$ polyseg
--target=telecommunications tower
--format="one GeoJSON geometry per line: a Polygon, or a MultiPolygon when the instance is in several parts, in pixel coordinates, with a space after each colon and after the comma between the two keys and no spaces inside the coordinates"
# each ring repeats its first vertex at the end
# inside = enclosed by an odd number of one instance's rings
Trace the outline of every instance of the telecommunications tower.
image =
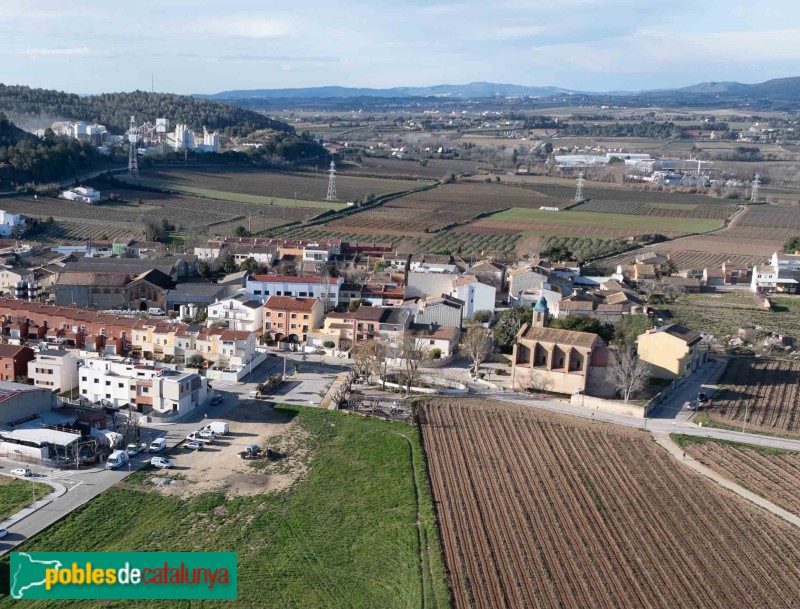
{"type": "Polygon", "coordinates": [[[576,190],[574,201],[575,203],[579,203],[584,201],[583,192],[584,178],[582,170],[578,174],[576,190]]]}
{"type": "Polygon", "coordinates": [[[333,201],[337,199],[336,190],[336,181],[335,177],[336,173],[335,164],[332,160],[331,162],[329,172],[329,179],[326,200],[333,201]]]}
{"type": "Polygon", "coordinates": [[[138,131],[136,126],[135,117],[131,116],[129,129],[127,134],[130,146],[129,147],[129,163],[128,167],[129,177],[137,180],[139,179],[138,164],[138,131]]]}
{"type": "Polygon", "coordinates": [[[760,175],[756,174],[752,183],[750,202],[758,202],[758,194],[760,183],[760,175]]]}

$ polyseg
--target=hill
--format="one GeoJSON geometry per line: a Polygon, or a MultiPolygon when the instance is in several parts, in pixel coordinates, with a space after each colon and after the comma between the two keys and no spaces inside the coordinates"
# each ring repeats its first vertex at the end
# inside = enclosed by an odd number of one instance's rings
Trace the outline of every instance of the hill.
{"type": "Polygon", "coordinates": [[[0,111],[15,117],[47,117],[98,122],[118,133],[124,132],[132,115],[140,122],[161,117],[168,117],[172,124],[185,123],[196,129],[206,126],[213,130],[219,130],[228,135],[243,135],[259,129],[293,132],[293,128],[287,124],[270,118],[259,113],[216,101],[166,93],[153,93],[140,91],[83,96],[52,90],[0,84],[0,111]]]}
{"type": "Polygon", "coordinates": [[[332,86],[301,88],[241,90],[225,91],[210,95],[196,95],[197,98],[224,100],[238,100],[252,98],[274,99],[281,98],[309,99],[316,98],[384,97],[424,97],[431,96],[461,98],[525,96],[538,97],[569,93],[572,91],[555,87],[533,87],[510,84],[500,84],[484,82],[473,82],[465,85],[454,85],[444,84],[425,87],[398,87],[382,89],[376,88],[359,88],[332,86]]]}
{"type": "Polygon", "coordinates": [[[18,127],[8,119],[4,113],[0,112],[0,147],[5,147],[12,146],[23,140],[31,140],[35,137],[18,127]]]}

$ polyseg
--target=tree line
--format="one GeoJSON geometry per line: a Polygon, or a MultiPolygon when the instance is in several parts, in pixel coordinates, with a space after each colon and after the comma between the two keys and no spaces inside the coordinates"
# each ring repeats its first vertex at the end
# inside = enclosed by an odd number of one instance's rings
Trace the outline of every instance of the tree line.
{"type": "Polygon", "coordinates": [[[673,137],[680,137],[683,129],[671,122],[656,122],[645,121],[635,123],[590,124],[582,123],[569,124],[558,133],[563,136],[586,137],[637,137],[655,139],[667,139],[673,137]]]}
{"type": "Polygon", "coordinates": [[[101,123],[116,133],[122,133],[129,127],[130,116],[135,116],[139,122],[152,121],[159,117],[170,118],[171,124],[184,123],[195,129],[205,126],[212,130],[218,130],[227,135],[236,136],[245,135],[257,130],[268,129],[285,132],[293,132],[294,128],[283,122],[243,108],[211,100],[195,98],[181,95],[140,91],[83,96],[53,90],[39,89],[22,86],[9,86],[0,84],[0,110],[13,115],[38,116],[50,116],[66,119],[101,123]]]}

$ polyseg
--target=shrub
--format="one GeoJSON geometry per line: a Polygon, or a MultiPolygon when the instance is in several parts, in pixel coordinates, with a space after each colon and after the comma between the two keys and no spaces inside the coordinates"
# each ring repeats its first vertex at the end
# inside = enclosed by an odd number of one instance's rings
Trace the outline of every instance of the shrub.
{"type": "Polygon", "coordinates": [[[437,347],[430,350],[428,354],[428,358],[432,360],[441,358],[441,349],[437,347]]]}
{"type": "Polygon", "coordinates": [[[330,349],[334,348],[336,346],[335,345],[334,341],[325,341],[323,344],[324,347],[330,349]]]}

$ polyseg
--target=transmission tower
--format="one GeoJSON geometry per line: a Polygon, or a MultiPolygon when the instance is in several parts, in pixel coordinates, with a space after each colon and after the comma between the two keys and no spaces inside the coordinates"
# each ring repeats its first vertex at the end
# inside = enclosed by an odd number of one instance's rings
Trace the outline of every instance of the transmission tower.
{"type": "Polygon", "coordinates": [[[760,183],[760,175],[756,174],[752,183],[750,202],[758,202],[758,194],[760,183]]]}
{"type": "Polygon", "coordinates": [[[130,125],[128,132],[129,145],[129,163],[128,167],[129,177],[137,180],[139,179],[138,164],[138,133],[134,116],[131,116],[130,125]]]}
{"type": "Polygon", "coordinates": [[[332,201],[337,200],[335,175],[336,175],[335,163],[331,161],[329,172],[329,179],[326,200],[332,201]]]}
{"type": "Polygon", "coordinates": [[[582,171],[578,174],[576,190],[574,201],[575,203],[579,203],[584,201],[583,193],[583,189],[584,181],[583,173],[582,171]]]}

